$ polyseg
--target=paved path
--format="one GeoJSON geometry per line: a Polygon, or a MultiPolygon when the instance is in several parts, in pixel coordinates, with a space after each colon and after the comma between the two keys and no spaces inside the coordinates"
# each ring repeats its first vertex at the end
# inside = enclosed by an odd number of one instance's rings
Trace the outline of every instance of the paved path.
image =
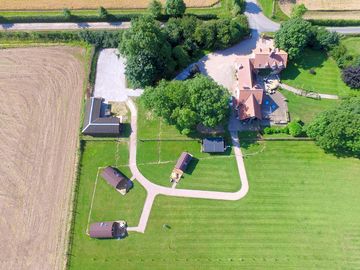
{"type": "MultiPolygon", "coordinates": [[[[298,89],[288,85],[281,83],[280,86],[283,89],[289,91],[298,95],[303,95],[301,94],[305,91],[304,90],[298,89]]],[[[323,99],[331,99],[335,100],[340,98],[336,95],[324,94],[317,94],[323,99]]]]}
{"type": "Polygon", "coordinates": [[[130,154],[129,163],[130,169],[133,175],[137,180],[147,191],[147,196],[140,219],[139,225],[136,227],[129,227],[127,231],[135,231],[144,233],[146,228],[147,222],[149,218],[153,202],[156,196],[160,194],[163,195],[180,197],[205,199],[226,200],[239,200],[247,194],[249,187],[245,167],[238,137],[237,131],[230,130],[234,151],[236,158],[240,178],[241,186],[240,190],[236,192],[225,192],[179,189],[171,188],[158,185],[153,183],[142,175],[137,166],[136,160],[137,152],[137,109],[134,103],[131,99],[127,99],[127,104],[131,112],[131,126],[132,132],[130,138],[130,154]]]}

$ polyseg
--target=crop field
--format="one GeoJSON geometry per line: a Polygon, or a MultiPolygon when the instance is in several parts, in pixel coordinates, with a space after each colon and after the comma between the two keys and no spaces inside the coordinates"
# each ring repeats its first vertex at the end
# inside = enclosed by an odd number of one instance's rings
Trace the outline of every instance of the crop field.
{"type": "MultiPolygon", "coordinates": [[[[122,240],[100,240],[90,239],[85,233],[91,200],[98,167],[114,164],[126,173],[127,161],[126,147],[115,142],[86,142],[82,161],[79,192],[76,213],[75,235],[72,249],[70,269],[108,270],[120,267],[127,269],[182,269],[198,269],[202,270],[231,269],[358,269],[360,265],[360,236],[358,225],[360,221],[359,187],[357,177],[360,173],[360,160],[349,158],[343,159],[326,154],[311,142],[263,142],[259,145],[253,144],[242,144],[244,153],[260,153],[244,158],[249,180],[250,190],[246,197],[238,201],[219,201],[158,196],[155,200],[147,228],[144,234],[130,232],[128,237],[122,240]],[[165,223],[171,228],[163,228],[165,223]]],[[[96,189],[93,220],[119,218],[124,217],[133,225],[136,221],[143,205],[144,191],[136,182],[134,188],[125,196],[114,194],[114,190],[105,185],[96,189]]]]}
{"type": "Polygon", "coordinates": [[[359,19],[360,9],[360,1],[348,0],[295,0],[297,1],[289,0],[280,0],[279,2],[282,10],[288,15],[290,15],[292,7],[294,3],[299,4],[304,4],[309,11],[305,14],[304,18],[313,19],[359,19]]]}
{"type": "MultiPolygon", "coordinates": [[[[109,9],[140,9],[147,8],[150,1],[148,0],[64,0],[60,1],[52,0],[33,0],[29,1],[19,0],[0,0],[0,10],[50,10],[67,8],[72,9],[96,9],[102,6],[109,9]]],[[[209,7],[219,2],[219,0],[185,0],[187,7],[209,7]]],[[[164,3],[166,0],[160,0],[164,3]]]]}
{"type": "Polygon", "coordinates": [[[0,269],[62,269],[65,261],[65,245],[72,184],[75,178],[76,156],[85,71],[84,64],[85,49],[74,47],[44,47],[5,49],[0,50],[0,97],[3,103],[0,109],[0,173],[1,177],[0,186],[1,240],[0,269]]]}

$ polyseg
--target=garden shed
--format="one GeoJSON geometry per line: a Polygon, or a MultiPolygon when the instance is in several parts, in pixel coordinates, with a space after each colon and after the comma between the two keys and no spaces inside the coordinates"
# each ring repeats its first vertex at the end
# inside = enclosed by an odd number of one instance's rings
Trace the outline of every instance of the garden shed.
{"type": "Polygon", "coordinates": [[[179,182],[182,176],[192,159],[192,155],[191,154],[187,152],[183,152],[179,158],[173,170],[171,175],[170,182],[179,182]]]}
{"type": "Polygon", "coordinates": [[[120,221],[116,222],[100,222],[91,224],[90,227],[89,234],[91,238],[98,238],[102,239],[107,238],[114,238],[125,237],[127,233],[126,226],[127,228],[126,222],[124,221],[120,221]]]}
{"type": "Polygon", "coordinates": [[[102,172],[101,175],[105,180],[106,182],[112,186],[123,195],[124,195],[131,189],[133,185],[131,180],[126,177],[126,176],[116,169],[112,167],[108,166],[110,167],[106,167],[102,172]]]}
{"type": "Polygon", "coordinates": [[[219,137],[215,138],[207,138],[202,141],[202,152],[209,153],[223,153],[225,150],[225,142],[223,138],[219,137]]]}

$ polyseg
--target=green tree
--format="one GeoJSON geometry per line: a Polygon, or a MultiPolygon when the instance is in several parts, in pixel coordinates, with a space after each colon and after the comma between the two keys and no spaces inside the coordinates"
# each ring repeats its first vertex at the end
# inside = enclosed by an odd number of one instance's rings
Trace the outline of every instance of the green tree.
{"type": "Polygon", "coordinates": [[[71,11],[67,8],[66,8],[64,9],[63,10],[63,16],[64,16],[66,20],[70,20],[72,17],[71,11]]]}
{"type": "Polygon", "coordinates": [[[314,38],[312,40],[313,45],[315,48],[329,50],[339,45],[340,40],[340,36],[337,32],[333,32],[328,30],[324,27],[316,27],[316,25],[313,29],[314,34],[314,38]]]}
{"type": "Polygon", "coordinates": [[[108,12],[104,7],[100,6],[98,10],[99,17],[102,19],[106,19],[108,16],[108,12]]]}
{"type": "Polygon", "coordinates": [[[303,127],[300,121],[291,121],[288,125],[288,130],[290,135],[294,137],[299,137],[303,135],[303,127]]]}
{"type": "Polygon", "coordinates": [[[281,24],[280,30],[275,34],[275,46],[284,50],[288,53],[290,58],[293,59],[299,57],[304,48],[309,44],[309,41],[313,34],[313,29],[311,23],[306,21],[299,18],[295,18],[287,21],[281,24]]]}
{"type": "Polygon", "coordinates": [[[217,85],[212,79],[202,75],[198,75],[193,79],[185,81],[167,81],[163,80],[155,87],[147,87],[142,95],[141,100],[146,108],[150,109],[157,115],[161,117],[167,122],[174,125],[184,134],[188,134],[195,129],[198,124],[202,124],[208,127],[214,127],[219,124],[224,123],[228,116],[228,107],[229,95],[227,90],[221,86],[217,85]]]}
{"type": "Polygon", "coordinates": [[[191,63],[190,58],[187,52],[182,46],[179,45],[174,48],[173,47],[172,55],[174,59],[177,63],[177,68],[175,69],[180,70],[185,68],[191,63]]]}
{"type": "Polygon", "coordinates": [[[301,4],[297,5],[297,4],[293,6],[291,13],[291,18],[302,18],[303,16],[307,11],[307,9],[304,4],[301,4]]]}
{"type": "Polygon", "coordinates": [[[154,18],[159,18],[162,14],[162,3],[158,0],[152,0],[149,5],[148,10],[152,16],[156,17],[154,18]]]}
{"type": "Polygon", "coordinates": [[[174,63],[173,59],[171,57],[171,47],[161,30],[160,25],[152,16],[144,16],[132,21],[131,28],[123,33],[119,47],[119,52],[127,59],[126,68],[126,75],[131,84],[135,87],[144,87],[148,85],[151,85],[163,76],[167,76],[173,73],[174,63]]]}
{"type": "Polygon", "coordinates": [[[166,0],[165,9],[166,14],[177,17],[181,16],[185,13],[186,7],[186,6],[183,0],[166,0]]]}
{"type": "Polygon", "coordinates": [[[315,140],[318,145],[326,151],[334,153],[339,156],[343,155],[360,157],[360,97],[354,97],[344,101],[338,106],[332,109],[319,114],[309,125],[306,130],[308,135],[315,140]]]}

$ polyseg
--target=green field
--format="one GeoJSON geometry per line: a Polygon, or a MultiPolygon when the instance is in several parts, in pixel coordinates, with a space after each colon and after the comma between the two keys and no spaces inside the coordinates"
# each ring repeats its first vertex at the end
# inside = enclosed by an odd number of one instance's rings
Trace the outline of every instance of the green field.
{"type": "Polygon", "coordinates": [[[341,42],[347,49],[350,55],[351,55],[354,57],[360,56],[360,37],[349,37],[341,40],[341,42]]]}
{"type": "Polygon", "coordinates": [[[311,121],[314,117],[316,115],[321,112],[332,108],[338,104],[338,101],[334,100],[325,99],[319,100],[299,96],[285,90],[280,90],[287,100],[288,106],[289,111],[291,120],[297,119],[298,118],[302,120],[303,122],[307,123],[311,121]]]}
{"type": "MultiPolygon", "coordinates": [[[[357,227],[360,222],[359,185],[357,177],[360,173],[360,162],[355,159],[341,159],[326,154],[311,142],[262,142],[262,152],[245,158],[250,187],[250,191],[243,200],[231,202],[180,198],[160,196],[156,198],[145,234],[129,233],[129,237],[123,240],[92,240],[85,233],[89,208],[98,167],[115,164],[123,170],[127,163],[126,146],[121,145],[119,150],[115,142],[88,142],[85,147],[81,165],[80,184],[76,211],[75,234],[72,251],[70,269],[116,269],[120,267],[126,269],[297,269],[358,269],[360,265],[360,232],[357,227]],[[162,224],[168,224],[172,229],[165,229],[162,224]]],[[[128,206],[123,210],[121,205],[98,204],[97,212],[107,218],[125,217],[131,221],[137,219],[142,207],[144,192],[136,183],[135,188],[118,203],[128,206]],[[134,200],[131,193],[139,195],[139,201],[134,200]]],[[[113,197],[114,191],[100,188],[95,196],[113,197]],[[100,195],[100,191],[107,194],[100,195]]]]}
{"type": "Polygon", "coordinates": [[[275,0],[261,0],[257,0],[264,14],[264,15],[272,20],[279,22],[288,20],[290,18],[284,13],[283,13],[278,3],[279,2],[275,0]],[[274,8],[274,14],[273,11],[273,6],[274,8]],[[275,1],[275,5],[274,2],[274,1],[275,1]]]}
{"type": "Polygon", "coordinates": [[[306,49],[300,58],[294,61],[290,61],[286,69],[282,72],[281,76],[282,82],[291,86],[305,90],[310,91],[327,94],[333,94],[343,96],[348,95],[352,90],[344,84],[341,78],[341,71],[337,66],[334,60],[326,55],[326,52],[308,49],[306,49]],[[309,72],[312,68],[317,73],[314,75],[309,72]]]}
{"type": "Polygon", "coordinates": [[[240,189],[240,181],[235,157],[231,148],[224,154],[218,155],[212,155],[201,152],[201,144],[199,139],[192,139],[182,135],[173,126],[169,126],[157,117],[146,112],[144,108],[140,105],[139,110],[138,136],[139,140],[138,145],[138,166],[143,175],[152,181],[160,185],[167,186],[171,186],[169,179],[172,170],[178,158],[183,151],[188,151],[194,156],[194,160],[190,165],[183,178],[177,186],[181,188],[198,189],[224,191],[236,191],[240,189]],[[162,141],[144,141],[147,139],[159,139],[162,141]],[[166,141],[166,139],[177,139],[180,141],[166,141]]]}

